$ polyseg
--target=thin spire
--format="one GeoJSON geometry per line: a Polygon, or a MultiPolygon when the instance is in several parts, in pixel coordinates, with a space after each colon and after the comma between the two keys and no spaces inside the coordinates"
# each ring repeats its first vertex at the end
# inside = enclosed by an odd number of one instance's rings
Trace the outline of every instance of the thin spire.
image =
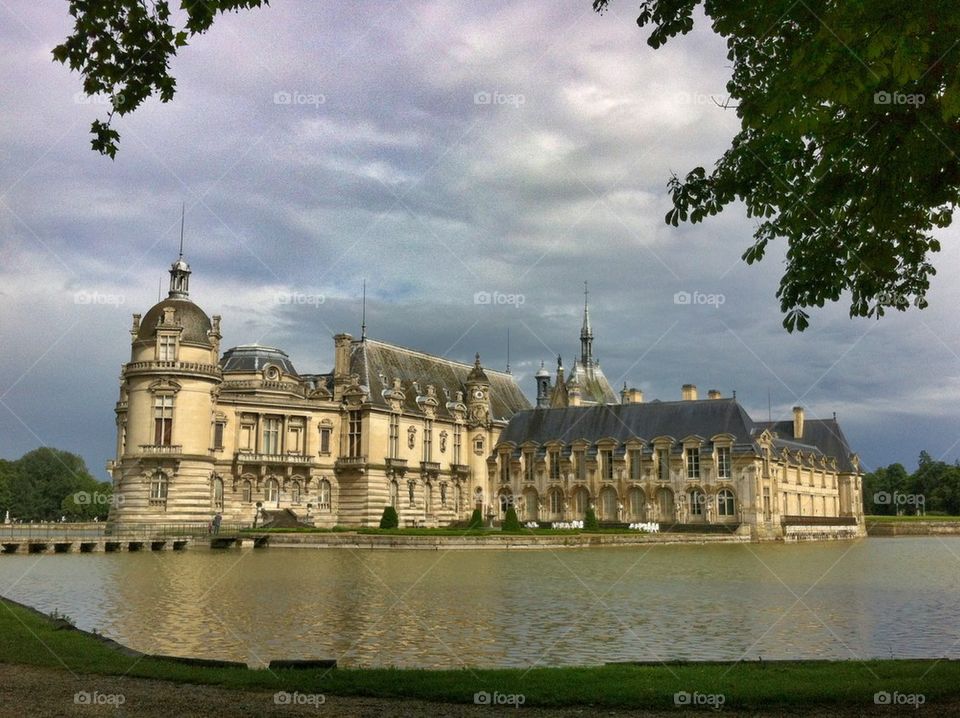
{"type": "Polygon", "coordinates": [[[161,300],[162,292],[162,279],[158,279],[158,293],[157,300],[158,304],[161,300]]]}
{"type": "Polygon", "coordinates": [[[184,228],[185,208],[185,202],[182,202],[181,221],[180,241],[179,248],[179,259],[182,259],[183,255],[184,228]]]}
{"type": "Polygon", "coordinates": [[[594,364],[592,353],[592,342],[593,336],[590,322],[588,302],[589,294],[588,283],[584,280],[584,305],[583,322],[581,330],[581,350],[580,363],[590,372],[594,364]]]}
{"type": "Polygon", "coordinates": [[[509,374],[511,373],[510,366],[510,329],[508,326],[507,330],[506,347],[506,373],[509,374]]]}
{"type": "Polygon", "coordinates": [[[365,340],[366,333],[365,312],[365,299],[366,295],[365,288],[366,285],[365,278],[362,281],[362,313],[361,336],[361,341],[365,340]]]}

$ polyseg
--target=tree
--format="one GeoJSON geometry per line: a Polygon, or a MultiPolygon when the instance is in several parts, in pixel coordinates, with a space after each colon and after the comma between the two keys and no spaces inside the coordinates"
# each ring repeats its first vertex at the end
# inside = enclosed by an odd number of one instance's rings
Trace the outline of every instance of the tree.
{"type": "MultiPolygon", "coordinates": [[[[693,12],[701,3],[714,31],[726,39],[733,74],[726,87],[742,128],[709,174],[702,166],[668,180],[673,205],[665,221],[698,223],[738,199],[757,222],[753,244],[742,254],[748,265],[762,260],[771,240],[786,239],[786,266],[777,295],[787,331],[802,330],[809,324],[808,308],[839,300],[844,291],[850,294],[850,316],[883,316],[886,309],[925,308],[930,277],[936,273],[929,256],[941,248],[932,231],[950,226],[960,191],[960,141],[960,53],[953,47],[960,32],[960,13],[949,0],[851,2],[847,0],[640,0],[639,27],[652,27],[647,43],[654,48],[694,28],[693,12]]],[[[592,0],[597,13],[606,10],[611,0],[592,0]]]]}
{"type": "MultiPolygon", "coordinates": [[[[24,520],[59,520],[64,514],[63,508],[65,499],[79,493],[87,494],[89,503],[100,503],[99,493],[109,491],[109,485],[97,481],[90,475],[82,458],[72,453],[43,446],[25,454],[15,463],[15,470],[10,473],[9,487],[10,499],[9,507],[12,517],[24,520]]],[[[107,509],[108,503],[98,504],[107,509]]]]}
{"type": "Polygon", "coordinates": [[[862,484],[863,488],[864,510],[868,515],[895,515],[894,497],[909,493],[910,477],[902,464],[896,463],[886,467],[882,467],[873,472],[864,475],[862,484]]]}
{"type": "Polygon", "coordinates": [[[385,506],[380,522],[379,528],[384,529],[391,529],[398,528],[399,524],[399,518],[396,509],[392,506],[385,506]]]}
{"type": "Polygon", "coordinates": [[[73,33],[52,51],[55,60],[82,74],[84,92],[89,96],[103,94],[110,98],[110,108],[106,121],[96,120],[91,125],[93,149],[114,159],[120,134],[110,126],[114,115],[122,116],[136,109],[149,97],[157,94],[162,102],[169,102],[175,94],[176,82],[170,71],[170,61],[180,48],[186,46],[190,37],[207,32],[217,14],[268,5],[267,0],[181,0],[180,7],[186,18],[181,29],[171,22],[170,0],[69,0],[69,11],[74,20],[73,33]]]}
{"type": "Polygon", "coordinates": [[[483,527],[483,518],[481,509],[475,508],[472,514],[468,524],[468,529],[479,529],[483,527]]]}
{"type": "Polygon", "coordinates": [[[600,527],[595,511],[593,507],[588,507],[585,512],[584,523],[584,530],[589,531],[598,531],[600,527]]]}
{"type": "Polygon", "coordinates": [[[519,531],[521,527],[516,510],[513,506],[509,506],[506,512],[502,526],[502,530],[507,531],[519,531]]]}

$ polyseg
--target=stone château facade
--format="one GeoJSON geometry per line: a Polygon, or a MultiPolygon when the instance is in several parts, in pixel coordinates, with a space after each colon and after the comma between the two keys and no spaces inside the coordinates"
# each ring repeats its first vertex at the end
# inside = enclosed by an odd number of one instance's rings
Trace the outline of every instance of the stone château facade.
{"type": "Polygon", "coordinates": [[[300,374],[283,350],[257,345],[237,346],[220,354],[220,316],[209,317],[189,297],[190,268],[181,256],[171,267],[169,296],[133,321],[130,361],[123,366],[117,416],[116,458],[108,464],[118,499],[110,520],[141,523],[205,522],[218,512],[228,521],[251,523],[261,509],[290,509],[301,519],[322,527],[377,525],[386,505],[396,507],[402,525],[441,526],[466,519],[476,506],[496,520],[513,504],[524,521],[570,521],[594,507],[601,521],[744,527],[757,539],[782,538],[795,526],[818,525],[863,534],[860,468],[836,421],[807,420],[799,407],[792,423],[755,423],[735,400],[713,391],[702,401],[691,384],[683,387],[683,402],[644,402],[642,392],[624,387],[618,399],[592,352],[593,333],[585,300],[580,355],[566,374],[559,359],[555,380],[543,367],[536,375],[536,407],[532,407],[511,374],[482,367],[479,353],[472,366],[349,333],[334,336],[334,368],[327,374],[300,374]]]}

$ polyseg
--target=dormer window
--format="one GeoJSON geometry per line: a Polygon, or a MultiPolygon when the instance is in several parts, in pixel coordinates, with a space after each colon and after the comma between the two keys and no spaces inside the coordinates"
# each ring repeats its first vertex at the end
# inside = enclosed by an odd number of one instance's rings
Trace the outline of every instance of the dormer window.
{"type": "Polygon", "coordinates": [[[686,460],[687,478],[693,480],[700,478],[700,452],[699,447],[688,447],[686,450],[686,460]]]}
{"type": "Polygon", "coordinates": [[[157,361],[176,361],[177,342],[176,335],[172,334],[158,334],[157,341],[157,361]]]}

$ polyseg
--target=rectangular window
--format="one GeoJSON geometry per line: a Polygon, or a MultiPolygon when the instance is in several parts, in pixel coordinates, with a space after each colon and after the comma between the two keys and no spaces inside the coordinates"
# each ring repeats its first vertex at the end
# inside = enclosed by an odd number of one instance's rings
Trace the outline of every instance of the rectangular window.
{"type": "Polygon", "coordinates": [[[264,422],[262,453],[267,454],[279,454],[280,419],[275,417],[267,417],[264,422]]]}
{"type": "Polygon", "coordinates": [[[424,419],[424,426],[423,451],[423,461],[428,462],[432,461],[432,447],[433,421],[430,419],[424,419]]]}
{"type": "Polygon", "coordinates": [[[167,395],[163,395],[154,397],[154,444],[168,446],[172,444],[173,396],[167,395]]]}
{"type": "Polygon", "coordinates": [[[661,481],[670,481],[669,449],[658,449],[657,452],[658,474],[661,481]]]}
{"type": "Polygon", "coordinates": [[[330,454],[331,429],[327,427],[322,427],[320,430],[320,454],[330,454]]]}
{"type": "Polygon", "coordinates": [[[632,481],[641,481],[641,450],[637,449],[630,449],[630,475],[632,481]]]}
{"type": "Polygon", "coordinates": [[[225,426],[223,422],[216,422],[214,428],[214,450],[222,450],[223,448],[224,430],[225,426]]]}
{"type": "Polygon", "coordinates": [[[510,481],[509,468],[510,456],[507,452],[500,454],[500,481],[503,483],[507,483],[510,481]]]}
{"type": "Polygon", "coordinates": [[[395,414],[391,414],[389,418],[388,449],[388,458],[398,458],[399,446],[399,436],[400,432],[399,423],[399,415],[395,414]]]}
{"type": "Polygon", "coordinates": [[[349,414],[348,447],[348,457],[354,458],[358,458],[362,456],[362,448],[361,441],[362,437],[361,428],[361,410],[351,410],[349,414]]]}
{"type": "Polygon", "coordinates": [[[528,482],[533,482],[535,475],[534,468],[535,456],[534,452],[524,452],[524,480],[528,482]]]}
{"type": "Polygon", "coordinates": [[[601,450],[602,475],[605,480],[613,480],[614,473],[613,460],[613,450],[601,450]]]}
{"type": "Polygon", "coordinates": [[[723,479],[728,479],[732,478],[732,473],[731,450],[729,447],[720,447],[717,449],[718,465],[718,478],[723,479]]]}
{"type": "Polygon", "coordinates": [[[254,447],[253,439],[255,434],[255,428],[253,424],[242,424],[240,432],[240,450],[253,451],[254,447]]]}
{"type": "Polygon", "coordinates": [[[586,469],[585,450],[578,450],[574,452],[576,475],[577,480],[582,481],[586,481],[586,469]]]}
{"type": "Polygon", "coordinates": [[[175,361],[176,357],[176,337],[173,335],[166,335],[162,334],[158,336],[158,361],[175,361]]]}
{"type": "Polygon", "coordinates": [[[461,464],[462,433],[462,427],[458,424],[454,424],[453,451],[453,464],[461,464]]]}
{"type": "Polygon", "coordinates": [[[302,426],[291,426],[288,433],[287,453],[299,454],[302,453],[301,446],[302,426]]]}
{"type": "Polygon", "coordinates": [[[559,481],[561,477],[560,464],[560,451],[555,449],[549,451],[549,476],[551,481],[559,481]]]}
{"type": "Polygon", "coordinates": [[[686,449],[686,456],[687,478],[690,479],[700,479],[700,450],[696,447],[690,447],[686,449]]]}

